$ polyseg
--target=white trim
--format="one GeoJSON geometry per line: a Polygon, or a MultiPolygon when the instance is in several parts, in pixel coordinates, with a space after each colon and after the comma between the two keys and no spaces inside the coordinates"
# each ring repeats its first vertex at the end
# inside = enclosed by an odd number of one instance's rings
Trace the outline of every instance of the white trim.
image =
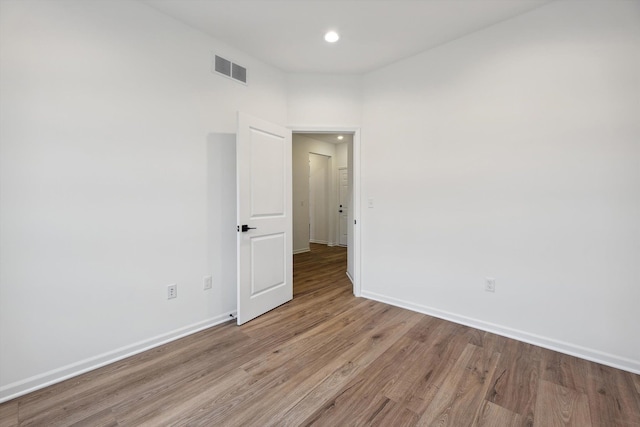
{"type": "MultiPolygon", "coordinates": [[[[336,205],[340,205],[340,196],[341,188],[340,179],[341,171],[346,170],[348,175],[349,168],[348,167],[340,167],[336,169],[337,174],[336,179],[335,193],[336,199],[336,205]]],[[[340,219],[341,215],[339,210],[338,212],[335,212],[337,220],[336,221],[336,231],[335,235],[336,239],[336,245],[339,246],[346,247],[349,245],[345,244],[344,245],[340,244],[341,237],[340,232],[340,219]]],[[[337,209],[342,210],[342,206],[337,209]]],[[[349,209],[349,207],[346,208],[349,209]]]]}
{"type": "Polygon", "coordinates": [[[16,382],[0,387],[0,404],[7,401],[68,379],[154,348],[222,323],[235,319],[236,311],[230,311],[215,317],[180,328],[167,333],[163,334],[95,356],[16,382]]]}
{"type": "Polygon", "coordinates": [[[323,240],[311,239],[308,241],[311,243],[326,245],[328,245],[328,242],[323,240]]]}
{"type": "Polygon", "coordinates": [[[347,270],[346,274],[349,279],[352,283],[353,285],[354,281],[353,279],[347,270]]]}
{"type": "Polygon", "coordinates": [[[361,146],[360,135],[360,128],[355,130],[353,138],[353,196],[354,206],[352,207],[354,220],[353,229],[353,243],[354,267],[353,290],[356,297],[362,296],[361,273],[361,244],[360,221],[361,202],[360,195],[361,184],[360,180],[361,176],[360,163],[361,159],[360,150],[361,146]]]}
{"type": "Polygon", "coordinates": [[[310,249],[308,248],[303,248],[301,249],[297,249],[292,251],[292,253],[293,255],[303,253],[310,252],[310,249]]]}
{"type": "Polygon", "coordinates": [[[631,372],[640,375],[640,361],[622,357],[558,340],[499,325],[414,303],[369,291],[363,291],[362,296],[369,299],[378,301],[460,324],[545,348],[619,369],[631,372]]]}

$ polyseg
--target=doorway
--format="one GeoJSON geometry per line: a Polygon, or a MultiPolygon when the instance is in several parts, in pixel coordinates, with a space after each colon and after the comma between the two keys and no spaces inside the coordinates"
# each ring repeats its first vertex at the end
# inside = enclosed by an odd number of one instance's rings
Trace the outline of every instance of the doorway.
{"type": "Polygon", "coordinates": [[[308,252],[313,247],[318,248],[317,244],[346,247],[348,258],[346,273],[353,284],[353,293],[359,296],[359,288],[355,280],[357,274],[355,270],[356,263],[355,210],[349,209],[356,197],[353,175],[355,153],[358,153],[357,142],[358,138],[357,129],[339,129],[328,131],[320,131],[312,129],[294,129],[292,141],[293,203],[293,254],[308,252]]]}
{"type": "MultiPolygon", "coordinates": [[[[305,206],[304,201],[293,204],[294,194],[293,176],[296,172],[293,167],[292,139],[294,131],[245,114],[238,113],[238,133],[236,137],[237,257],[237,322],[241,324],[293,298],[292,261],[293,248],[294,207],[305,206]],[[267,296],[259,307],[249,307],[257,295],[267,296]],[[259,221],[277,219],[277,224],[273,221],[258,224],[259,221]],[[270,297],[282,288],[284,294],[270,297]],[[271,226],[282,225],[282,231],[271,226]],[[258,251],[260,260],[254,259],[258,251]]],[[[352,285],[352,292],[356,297],[361,295],[359,280],[360,273],[358,244],[359,240],[356,218],[358,214],[358,181],[353,178],[358,176],[359,131],[337,129],[336,132],[348,133],[352,139],[348,146],[342,145],[335,155],[326,156],[330,165],[326,167],[330,181],[328,188],[337,190],[338,177],[333,168],[338,162],[332,162],[331,158],[337,157],[344,151],[348,169],[353,168],[353,173],[347,173],[350,187],[348,225],[347,247],[352,249],[341,248],[348,259],[346,273],[352,285]]],[[[309,182],[309,164],[308,155],[312,151],[308,151],[304,169],[306,179],[296,182],[309,182]]],[[[336,223],[329,222],[329,239],[338,234],[336,223]]],[[[333,191],[327,198],[337,202],[339,198],[337,191],[333,191]]],[[[298,130],[297,133],[308,134],[312,132],[298,130]]],[[[307,215],[305,222],[307,231],[309,224],[307,215]]],[[[333,134],[340,141],[344,136],[333,134]]],[[[331,217],[338,215],[331,210],[331,217]]],[[[326,131],[321,135],[334,133],[326,131]]]]}

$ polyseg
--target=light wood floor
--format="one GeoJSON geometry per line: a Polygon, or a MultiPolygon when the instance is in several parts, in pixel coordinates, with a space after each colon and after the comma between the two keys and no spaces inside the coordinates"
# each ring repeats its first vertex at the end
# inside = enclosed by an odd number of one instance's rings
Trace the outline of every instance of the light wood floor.
{"type": "Polygon", "coordinates": [[[215,426],[344,426],[353,425],[408,426],[419,425],[478,426],[640,426],[640,380],[639,376],[402,309],[352,296],[351,285],[345,275],[346,250],[314,245],[311,253],[295,255],[295,300],[241,327],[229,322],[0,405],[0,425],[162,426],[171,425],[215,426]]]}

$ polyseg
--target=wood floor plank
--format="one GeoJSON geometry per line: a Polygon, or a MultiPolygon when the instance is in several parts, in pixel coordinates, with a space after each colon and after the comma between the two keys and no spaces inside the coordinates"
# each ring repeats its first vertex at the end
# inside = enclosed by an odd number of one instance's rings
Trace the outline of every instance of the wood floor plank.
{"type": "Polygon", "coordinates": [[[615,369],[609,368],[613,371],[616,384],[617,397],[621,411],[621,415],[616,418],[620,422],[627,423],[633,425],[640,426],[640,394],[632,394],[635,389],[634,378],[639,376],[637,375],[631,374],[615,369]]]}
{"type": "Polygon", "coordinates": [[[480,409],[472,426],[473,427],[522,427],[526,426],[523,417],[515,413],[493,403],[485,400],[484,403],[480,409]]]}
{"type": "Polygon", "coordinates": [[[402,336],[386,351],[382,354],[361,373],[343,387],[304,421],[301,425],[346,425],[352,423],[363,423],[378,409],[376,397],[385,397],[379,395],[382,389],[395,381],[405,367],[413,363],[424,349],[424,344],[418,342],[402,336]]]}
{"type": "Polygon", "coordinates": [[[588,394],[590,405],[592,422],[596,425],[605,425],[613,420],[620,426],[640,426],[640,397],[634,394],[635,387],[633,378],[637,376],[595,363],[553,351],[545,351],[543,379],[573,390],[588,394]]]}
{"type": "Polygon", "coordinates": [[[398,381],[392,389],[388,390],[387,395],[398,401],[417,414],[423,414],[438,392],[449,379],[458,359],[468,344],[470,337],[466,335],[467,327],[439,320],[441,327],[434,331],[430,339],[424,342],[428,345],[428,350],[422,359],[420,365],[408,369],[413,376],[413,382],[398,381]]]}
{"type": "Polygon", "coordinates": [[[244,370],[237,368],[218,379],[213,383],[205,383],[181,390],[182,399],[165,400],[161,405],[155,405],[155,411],[150,411],[146,408],[138,413],[128,411],[126,420],[122,415],[116,418],[120,425],[142,426],[183,425],[187,422],[191,425],[196,425],[198,417],[207,408],[203,406],[203,401],[214,401],[233,402],[237,395],[237,387],[243,384],[251,383],[251,377],[244,370]],[[188,395],[184,396],[185,391],[188,395]]]}
{"type": "Polygon", "coordinates": [[[489,332],[484,332],[482,338],[482,342],[480,346],[486,351],[484,352],[492,353],[494,352],[503,353],[504,349],[508,342],[513,341],[512,339],[494,334],[489,332]]]}
{"type": "Polygon", "coordinates": [[[230,321],[0,405],[0,426],[184,426],[213,425],[252,427],[315,425],[347,426],[354,425],[409,426],[422,424],[492,426],[532,426],[563,425],[640,427],[640,381],[637,375],[561,354],[454,323],[353,296],[352,285],[346,276],[346,249],[311,244],[311,252],[294,256],[294,300],[240,327],[230,321]]]}
{"type": "Polygon", "coordinates": [[[470,426],[476,418],[484,402],[484,396],[490,385],[490,380],[493,376],[500,357],[500,353],[493,353],[488,360],[483,349],[472,344],[468,344],[456,362],[452,372],[451,379],[442,386],[423,414],[417,425],[422,426],[438,425],[443,426],[470,426]]]}
{"type": "MultiPolygon", "coordinates": [[[[90,415],[84,419],[70,425],[76,427],[82,427],[86,426],[97,427],[117,427],[118,423],[113,412],[112,408],[107,408],[107,409],[90,415]]],[[[65,421],[62,425],[68,425],[65,421]]],[[[48,427],[52,425],[47,422],[48,427]]]]}
{"type": "Polygon", "coordinates": [[[534,411],[538,387],[542,366],[542,348],[513,340],[509,340],[505,345],[497,368],[486,396],[487,400],[523,416],[525,422],[531,424],[534,420],[534,411]]]}
{"type": "Polygon", "coordinates": [[[634,384],[637,394],[640,395],[640,375],[638,375],[632,374],[632,380],[634,384]]]}
{"type": "Polygon", "coordinates": [[[448,325],[450,323],[434,317],[430,316],[424,316],[412,329],[407,332],[406,336],[411,339],[424,343],[427,342],[431,342],[436,330],[442,329],[443,325],[448,325]]]}
{"type": "Polygon", "coordinates": [[[547,427],[575,426],[576,427],[588,427],[592,426],[588,399],[585,394],[561,386],[548,381],[542,380],[539,385],[539,395],[537,399],[534,414],[534,426],[547,427]]]}
{"type": "Polygon", "coordinates": [[[640,405],[634,390],[632,374],[622,372],[613,368],[589,362],[588,384],[585,391],[588,397],[591,410],[591,417],[594,425],[605,425],[613,422],[620,426],[640,426],[640,405]]]}
{"type": "Polygon", "coordinates": [[[354,335],[359,334],[366,327],[373,328],[372,322],[380,321],[377,317],[389,312],[388,308],[365,300],[360,300],[358,305],[338,316],[325,322],[311,331],[298,335],[279,346],[265,357],[254,359],[242,365],[244,370],[258,379],[293,359],[299,357],[304,353],[325,350],[330,346],[346,340],[353,339],[354,335]]]}
{"type": "Polygon", "coordinates": [[[596,364],[590,364],[588,367],[588,373],[585,380],[588,383],[584,390],[589,398],[590,410],[592,421],[595,426],[606,426],[608,422],[612,422],[620,416],[620,407],[617,402],[615,384],[610,371],[604,367],[596,364]]]}
{"type": "MultiPolygon", "coordinates": [[[[268,410],[263,410],[245,418],[247,424],[260,425],[267,425],[280,418],[280,414],[288,412],[302,400],[302,396],[306,395],[325,379],[331,376],[337,370],[342,368],[348,359],[351,363],[353,373],[358,372],[376,359],[368,358],[371,362],[367,363],[367,358],[358,357],[362,352],[362,346],[371,347],[374,342],[381,353],[383,346],[392,344],[397,337],[391,333],[383,334],[377,327],[377,331],[366,333],[366,329],[360,332],[360,336],[343,347],[336,353],[328,357],[323,356],[302,371],[287,384],[279,388],[278,393],[265,401],[268,410]],[[291,397],[286,400],[281,399],[282,395],[291,397]],[[352,362],[358,360],[357,365],[352,362]]],[[[406,313],[399,312],[388,324],[396,330],[406,330],[413,321],[413,316],[406,316],[406,313]]],[[[281,424],[279,420],[276,425],[281,424]]],[[[298,406],[297,411],[302,407],[298,406]]]]}
{"type": "Polygon", "coordinates": [[[384,353],[418,321],[420,317],[408,316],[404,313],[400,313],[395,318],[375,330],[367,331],[364,339],[351,349],[338,357],[332,367],[332,372],[321,380],[300,400],[280,417],[272,419],[271,425],[295,426],[304,424],[305,420],[312,417],[319,407],[330,405],[328,402],[336,395],[340,394],[342,389],[349,389],[349,384],[354,378],[363,374],[367,367],[384,353]]]}
{"type": "MultiPolygon", "coordinates": [[[[435,394],[435,390],[439,388],[456,360],[469,342],[465,339],[460,339],[461,335],[456,334],[459,325],[455,325],[435,318],[435,322],[430,322],[429,325],[436,325],[426,329],[417,340],[425,345],[426,352],[421,356],[420,362],[409,366],[401,375],[396,382],[385,391],[386,396],[398,402],[402,402],[408,408],[417,414],[421,414],[426,408],[435,394]]],[[[416,339],[416,326],[406,335],[412,339],[416,339]]],[[[420,322],[419,326],[425,326],[425,322],[420,322]]]]}
{"type": "MultiPolygon", "coordinates": [[[[386,352],[360,376],[355,379],[338,392],[334,398],[327,403],[302,424],[333,425],[342,425],[349,422],[366,423],[370,412],[377,412],[373,398],[384,401],[383,397],[393,394],[398,383],[406,383],[405,373],[419,364],[423,366],[426,355],[433,351],[430,345],[415,340],[415,328],[406,337],[400,340],[386,352]],[[336,411],[335,408],[349,408],[349,410],[340,410],[336,411]]],[[[455,342],[454,336],[447,334],[448,342],[455,342]]],[[[448,348],[456,348],[455,344],[448,348]]],[[[443,322],[450,326],[448,322],[443,322]]]]}
{"type": "Polygon", "coordinates": [[[14,400],[0,405],[0,427],[13,427],[18,425],[18,404],[17,400],[14,400]]]}
{"type": "Polygon", "coordinates": [[[398,427],[408,427],[415,426],[419,420],[419,416],[407,408],[405,406],[387,398],[383,398],[386,399],[386,403],[380,411],[373,413],[367,421],[366,425],[385,427],[389,426],[398,427]]]}
{"type": "Polygon", "coordinates": [[[259,317],[241,326],[241,330],[246,334],[253,337],[258,336],[262,339],[269,336],[269,332],[280,332],[282,328],[276,327],[282,322],[289,322],[293,326],[302,321],[308,321],[317,318],[327,318],[329,313],[334,314],[334,312],[324,309],[331,305],[339,312],[342,305],[347,309],[355,302],[348,298],[349,294],[349,290],[343,287],[331,287],[326,289],[320,289],[302,296],[295,300],[295,304],[286,304],[259,317]]]}
{"type": "Polygon", "coordinates": [[[546,351],[543,360],[543,368],[542,379],[580,392],[585,393],[588,387],[589,377],[589,371],[591,362],[568,355],[553,351],[546,351]]]}

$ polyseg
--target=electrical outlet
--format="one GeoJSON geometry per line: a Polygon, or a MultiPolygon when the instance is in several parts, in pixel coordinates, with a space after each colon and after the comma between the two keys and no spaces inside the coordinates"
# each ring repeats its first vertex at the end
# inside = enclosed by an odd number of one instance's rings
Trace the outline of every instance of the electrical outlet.
{"type": "Polygon", "coordinates": [[[485,279],[485,291],[490,292],[495,292],[495,278],[487,277],[485,279]]]}
{"type": "Polygon", "coordinates": [[[212,288],[212,276],[205,276],[203,279],[203,286],[204,290],[207,290],[212,288]]]}
{"type": "Polygon", "coordinates": [[[170,299],[177,298],[177,284],[172,284],[167,286],[167,298],[170,299]]]}

